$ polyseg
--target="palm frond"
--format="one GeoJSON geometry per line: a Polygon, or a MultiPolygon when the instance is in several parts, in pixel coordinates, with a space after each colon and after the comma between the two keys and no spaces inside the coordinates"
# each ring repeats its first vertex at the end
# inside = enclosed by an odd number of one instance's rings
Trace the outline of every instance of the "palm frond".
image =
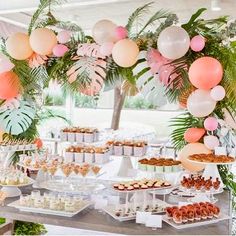
{"type": "Polygon", "coordinates": [[[154,24],[161,19],[166,18],[170,15],[169,11],[164,10],[161,10],[157,11],[154,15],[149,18],[149,19],[137,34],[137,36],[135,37],[137,37],[143,33],[147,27],[148,27],[154,24]]]}
{"type": "Polygon", "coordinates": [[[150,9],[150,8],[154,2],[149,2],[151,3],[148,3],[136,9],[131,15],[128,20],[128,22],[126,26],[127,31],[128,29],[129,36],[131,36],[133,28],[134,27],[138,26],[134,24],[137,24],[140,19],[144,14],[148,14],[150,9]]]}

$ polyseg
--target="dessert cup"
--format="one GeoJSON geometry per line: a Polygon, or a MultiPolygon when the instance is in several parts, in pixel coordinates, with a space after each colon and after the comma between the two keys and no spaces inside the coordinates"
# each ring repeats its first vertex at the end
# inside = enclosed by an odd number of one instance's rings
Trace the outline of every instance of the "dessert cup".
{"type": "Polygon", "coordinates": [[[94,153],[85,153],[84,157],[86,158],[84,158],[85,162],[90,164],[95,162],[95,157],[94,153]]]}
{"type": "Polygon", "coordinates": [[[75,133],[73,132],[69,132],[67,133],[68,137],[68,142],[74,143],[75,141],[75,133]]]}
{"type": "Polygon", "coordinates": [[[131,146],[125,146],[123,147],[124,151],[124,155],[128,156],[132,156],[133,154],[133,147],[131,146]]]}
{"type": "Polygon", "coordinates": [[[164,172],[169,173],[173,172],[172,171],[172,165],[168,166],[164,166],[164,172]]]}
{"type": "Polygon", "coordinates": [[[118,156],[122,156],[123,154],[123,146],[114,146],[114,155],[118,156]]]}
{"type": "Polygon", "coordinates": [[[155,170],[155,165],[149,165],[148,163],[147,167],[147,171],[152,172],[156,171],[155,170]]]}
{"type": "Polygon", "coordinates": [[[84,133],[84,142],[87,143],[93,143],[94,141],[94,133],[84,133]]]}
{"type": "Polygon", "coordinates": [[[61,131],[60,133],[60,137],[61,141],[65,142],[68,141],[68,137],[67,132],[61,131]]]}
{"type": "Polygon", "coordinates": [[[106,163],[107,161],[108,163],[108,157],[107,153],[95,153],[95,163],[102,164],[106,163]]]}
{"type": "Polygon", "coordinates": [[[74,153],[74,157],[75,163],[83,163],[85,158],[84,155],[84,153],[74,153]]]}
{"type": "Polygon", "coordinates": [[[82,133],[76,133],[76,142],[78,143],[82,143],[84,140],[84,134],[82,133]]]}
{"type": "Polygon", "coordinates": [[[163,166],[156,166],[155,171],[158,173],[163,173],[164,169],[163,166]]]}

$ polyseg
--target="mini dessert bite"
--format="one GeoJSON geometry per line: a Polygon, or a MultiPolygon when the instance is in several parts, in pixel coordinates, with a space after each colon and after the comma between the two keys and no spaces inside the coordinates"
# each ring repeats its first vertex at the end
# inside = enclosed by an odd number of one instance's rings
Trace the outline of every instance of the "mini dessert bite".
{"type": "Polygon", "coordinates": [[[208,154],[194,154],[189,156],[188,159],[190,160],[202,162],[215,163],[230,163],[235,161],[235,158],[234,158],[230,156],[222,155],[216,155],[212,153],[208,154]]]}

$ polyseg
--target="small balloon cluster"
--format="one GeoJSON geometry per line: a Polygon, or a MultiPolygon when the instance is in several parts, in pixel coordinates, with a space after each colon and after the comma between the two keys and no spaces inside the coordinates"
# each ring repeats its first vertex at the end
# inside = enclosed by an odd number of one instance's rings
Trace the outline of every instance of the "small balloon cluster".
{"type": "Polygon", "coordinates": [[[112,56],[112,57],[116,64],[122,67],[130,67],[134,65],[137,61],[137,57],[139,53],[139,48],[135,41],[128,38],[128,32],[126,28],[122,26],[118,26],[109,20],[101,20],[96,23],[93,28],[92,33],[94,39],[96,43],[100,45],[100,53],[106,56],[112,56]]]}
{"type": "Polygon", "coordinates": [[[0,53],[0,84],[1,82],[0,91],[0,99],[4,100],[8,100],[16,97],[22,92],[20,80],[17,74],[13,72],[15,65],[11,61],[18,60],[28,60],[29,66],[32,68],[37,67],[40,65],[44,64],[48,57],[52,56],[57,57],[62,57],[70,49],[65,45],[70,39],[70,33],[67,31],[60,31],[57,35],[51,30],[47,28],[37,28],[29,35],[19,32],[12,35],[7,38],[6,43],[6,51],[12,59],[11,60],[6,56],[0,53]]]}

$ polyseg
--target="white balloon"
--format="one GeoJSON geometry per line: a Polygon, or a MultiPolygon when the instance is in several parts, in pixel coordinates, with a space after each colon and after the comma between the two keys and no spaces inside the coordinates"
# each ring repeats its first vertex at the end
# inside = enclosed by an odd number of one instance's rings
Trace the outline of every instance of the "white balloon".
{"type": "Polygon", "coordinates": [[[198,89],[191,93],[187,100],[187,108],[188,110],[193,116],[198,117],[205,117],[212,113],[214,110],[216,105],[216,101],[212,99],[210,95],[210,91],[198,89]]]}
{"type": "Polygon", "coordinates": [[[190,45],[190,38],[188,34],[183,28],[176,26],[169,26],[162,31],[159,36],[157,44],[160,52],[165,58],[172,59],[172,60],[180,58],[186,54],[189,49],[190,45]]]}
{"type": "Polygon", "coordinates": [[[217,137],[212,135],[207,135],[209,136],[204,136],[204,144],[208,149],[213,150],[220,145],[219,140],[217,137]]]}

